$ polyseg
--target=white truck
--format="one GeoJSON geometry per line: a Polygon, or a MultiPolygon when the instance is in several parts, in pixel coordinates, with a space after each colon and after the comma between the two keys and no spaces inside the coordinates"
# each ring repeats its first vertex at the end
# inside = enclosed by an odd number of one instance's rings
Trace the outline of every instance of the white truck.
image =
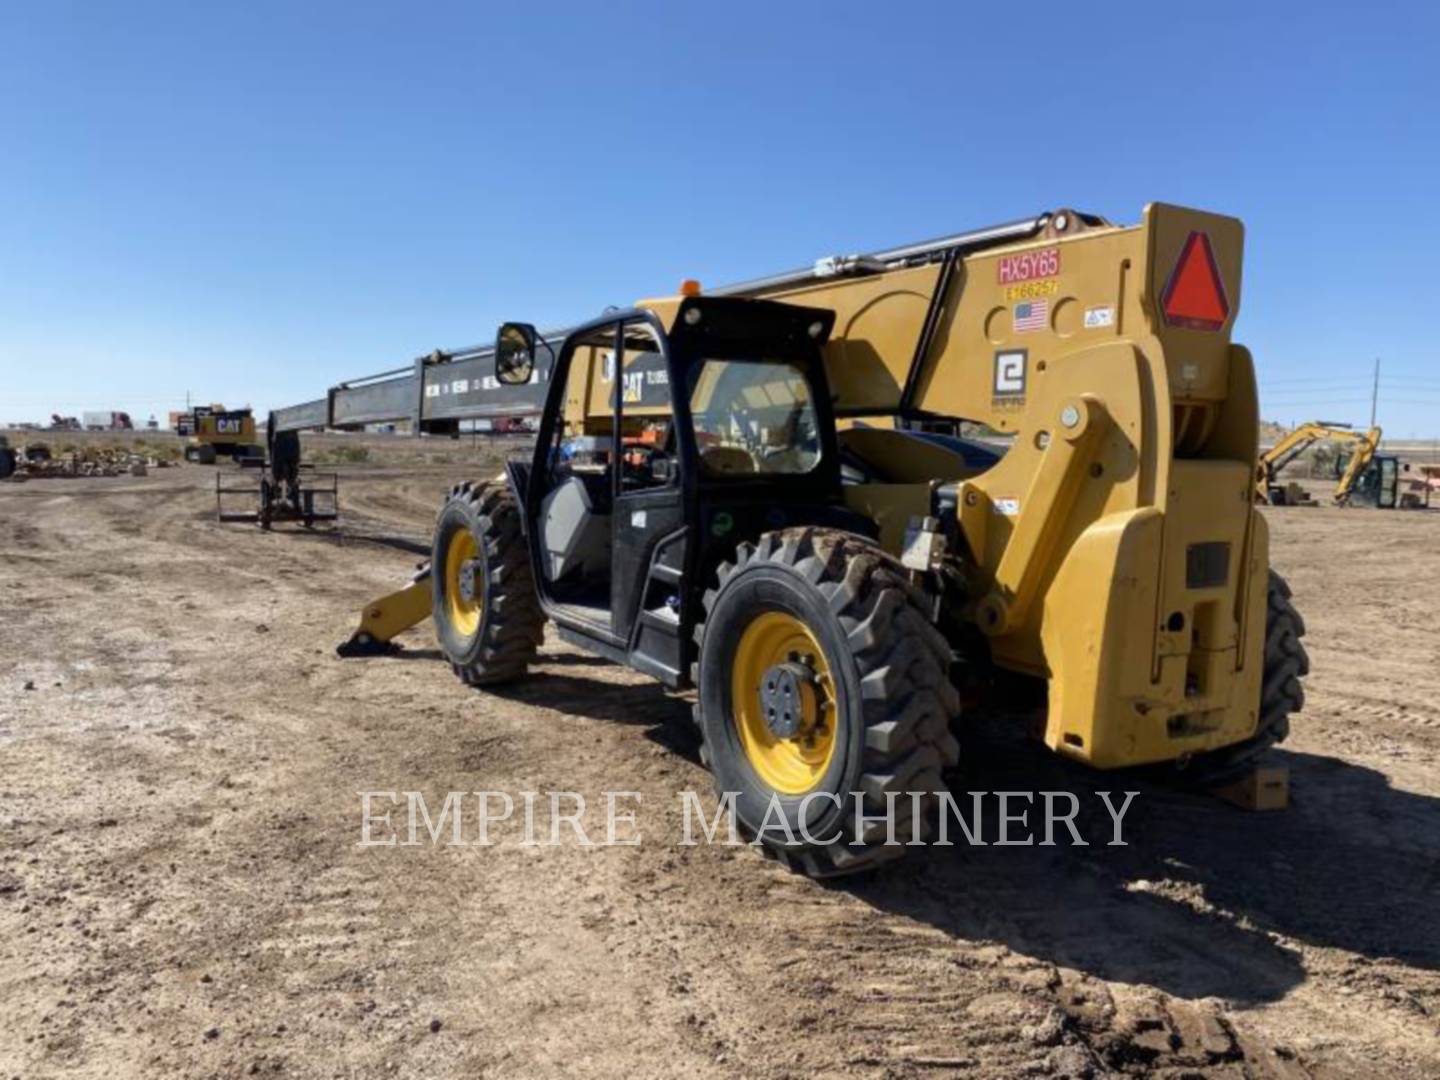
{"type": "Polygon", "coordinates": [[[110,431],[133,430],[133,423],[127,413],[118,411],[85,411],[82,418],[84,429],[88,431],[110,431]]]}

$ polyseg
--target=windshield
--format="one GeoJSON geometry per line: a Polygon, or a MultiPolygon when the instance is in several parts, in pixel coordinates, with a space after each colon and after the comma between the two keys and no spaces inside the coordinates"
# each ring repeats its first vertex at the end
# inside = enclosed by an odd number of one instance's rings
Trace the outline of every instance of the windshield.
{"type": "Polygon", "coordinates": [[[801,366],[785,360],[751,359],[704,359],[690,369],[690,404],[701,468],[706,475],[799,474],[813,470],[821,458],[821,440],[809,383],[801,366]]]}

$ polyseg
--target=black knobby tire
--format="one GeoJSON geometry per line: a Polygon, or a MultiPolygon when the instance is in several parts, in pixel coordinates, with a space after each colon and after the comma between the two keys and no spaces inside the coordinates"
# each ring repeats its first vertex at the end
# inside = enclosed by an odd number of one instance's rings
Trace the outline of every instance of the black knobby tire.
{"type": "Polygon", "coordinates": [[[8,447],[0,446],[0,479],[5,479],[11,476],[16,470],[17,459],[14,451],[8,447]]]}
{"type": "Polygon", "coordinates": [[[830,800],[814,799],[806,812],[812,838],[827,843],[788,842],[782,830],[773,828],[759,837],[766,850],[793,869],[817,877],[857,872],[902,855],[907,847],[886,845],[886,824],[866,825],[863,836],[855,836],[855,802],[860,800],[866,817],[882,816],[892,792],[897,845],[923,838],[939,792],[946,789],[940,773],[958,763],[960,747],[950,727],[959,711],[959,695],[947,678],[951,657],[949,645],[927,616],[922,597],[896,560],[867,540],[845,532],[815,528],[794,528],[763,535],[756,544],[741,544],[734,560],[719,567],[717,587],[703,595],[704,620],[696,629],[698,660],[692,676],[699,690],[695,716],[702,737],[701,758],[713,773],[718,794],[735,791],[736,819],[750,837],[758,834],[773,793],[797,837],[802,797],[774,792],[751,766],[740,743],[729,703],[736,647],[747,624],[768,609],[802,618],[821,645],[834,680],[838,718],[835,749],[826,772],[807,794],[823,790],[841,798],[838,810],[830,800]],[[916,816],[910,792],[925,792],[916,816]]]}
{"type": "Polygon", "coordinates": [[[1185,768],[1185,775],[1196,784],[1214,785],[1244,772],[1265,751],[1284,740],[1289,735],[1291,715],[1300,711],[1304,703],[1304,687],[1300,680],[1309,672],[1309,659],[1301,640],[1306,632],[1304,622],[1291,600],[1291,590],[1284,578],[1271,569],[1268,577],[1263,676],[1259,717],[1255,733],[1242,742],[1197,756],[1185,768]]]}
{"type": "Polygon", "coordinates": [[[457,676],[470,686],[495,685],[522,677],[543,639],[544,616],[539,606],[530,561],[521,529],[521,511],[506,481],[483,483],[466,482],[451,489],[437,519],[432,548],[432,614],[439,644],[457,676]],[[447,579],[446,568],[450,546],[462,530],[470,532],[476,547],[483,602],[478,628],[468,633],[451,621],[448,599],[455,584],[447,579]]]}

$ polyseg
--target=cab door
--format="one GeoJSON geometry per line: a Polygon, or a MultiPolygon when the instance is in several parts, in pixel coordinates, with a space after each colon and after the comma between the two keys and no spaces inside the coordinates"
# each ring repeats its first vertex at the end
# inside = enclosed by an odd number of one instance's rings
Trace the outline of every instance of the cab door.
{"type": "Polygon", "coordinates": [[[690,539],[673,401],[671,357],[665,334],[652,318],[639,316],[624,323],[614,359],[612,388],[616,436],[612,530],[611,622],[614,635],[629,646],[631,664],[671,685],[679,683],[684,667],[680,636],[681,589],[690,539]]]}
{"type": "Polygon", "coordinates": [[[612,406],[599,382],[602,364],[617,348],[620,320],[606,318],[571,331],[556,356],[531,468],[525,482],[527,532],[537,588],[544,612],[562,629],[583,635],[613,649],[611,610],[613,496],[616,484],[612,406]]]}
{"type": "Polygon", "coordinates": [[[1399,479],[1398,458],[1383,456],[1377,458],[1377,475],[1376,504],[1377,508],[1396,508],[1398,501],[1398,487],[1399,479]]]}

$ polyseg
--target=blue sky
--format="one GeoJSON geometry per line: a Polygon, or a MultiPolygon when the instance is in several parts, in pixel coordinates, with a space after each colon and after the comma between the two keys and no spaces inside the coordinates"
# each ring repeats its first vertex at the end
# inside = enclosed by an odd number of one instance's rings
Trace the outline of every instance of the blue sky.
{"type": "Polygon", "coordinates": [[[197,399],[267,407],[312,398],[340,379],[401,364],[426,350],[485,341],[504,318],[560,325],[694,278],[717,284],[806,263],[822,255],[888,246],[1070,204],[1131,223],[1148,200],[1167,200],[1235,214],[1247,223],[1246,279],[1237,336],[1255,351],[1267,417],[1366,420],[1371,362],[1382,357],[1381,419],[1392,436],[1440,436],[1440,346],[1431,322],[1440,258],[1440,87],[1434,50],[1440,19],[1432,5],[998,5],[889,3],[646,5],[278,3],[80,4],[0,2],[0,422],[110,406],[143,416],[197,399]]]}

